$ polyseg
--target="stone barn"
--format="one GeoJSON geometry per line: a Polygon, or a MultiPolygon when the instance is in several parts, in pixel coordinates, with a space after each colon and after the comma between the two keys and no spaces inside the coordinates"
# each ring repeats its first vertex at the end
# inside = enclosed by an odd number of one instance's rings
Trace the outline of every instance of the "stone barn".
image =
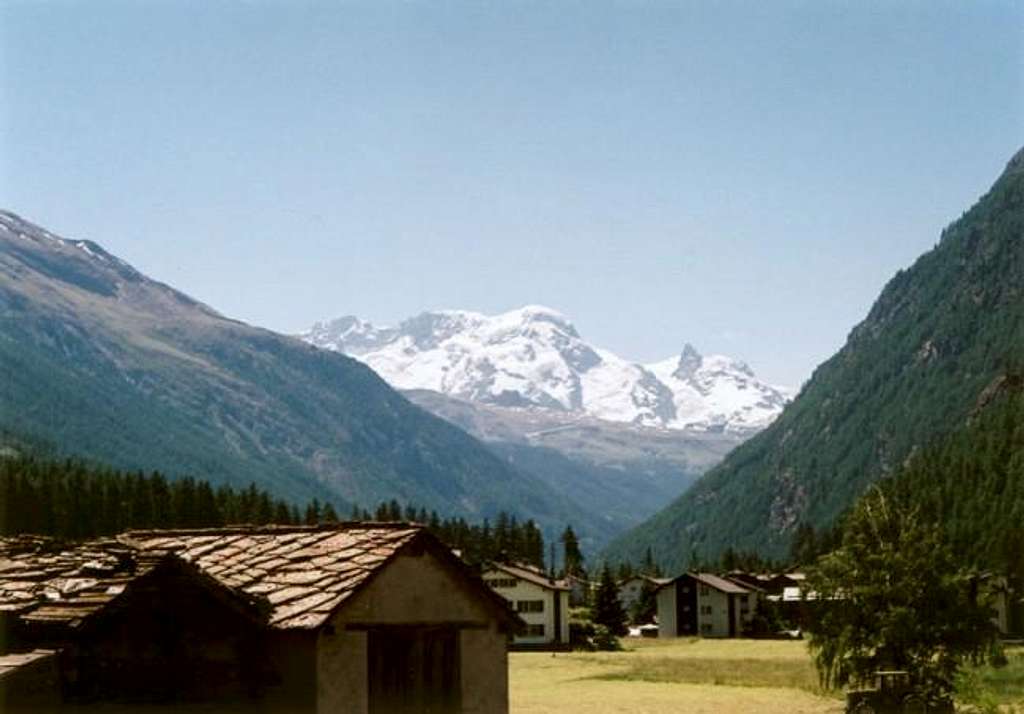
{"type": "Polygon", "coordinates": [[[5,558],[0,547],[0,609],[7,610],[5,642],[24,649],[43,646],[57,648],[64,700],[175,701],[181,706],[218,704],[218,711],[317,712],[372,714],[413,713],[503,713],[508,711],[507,648],[509,637],[522,624],[507,605],[442,544],[419,526],[357,523],[333,526],[130,532],[116,539],[53,553],[24,553],[5,558]]]}

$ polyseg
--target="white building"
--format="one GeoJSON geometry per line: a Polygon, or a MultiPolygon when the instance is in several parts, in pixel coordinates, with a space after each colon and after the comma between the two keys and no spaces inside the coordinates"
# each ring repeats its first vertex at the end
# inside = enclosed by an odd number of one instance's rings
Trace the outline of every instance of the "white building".
{"type": "Polygon", "coordinates": [[[642,594],[645,583],[656,589],[670,582],[672,579],[664,578],[656,578],[644,575],[638,575],[620,582],[618,586],[618,595],[620,602],[627,613],[631,613],[634,606],[642,594]]]}
{"type": "Polygon", "coordinates": [[[659,637],[699,636],[704,637],[738,637],[743,634],[754,616],[757,604],[758,592],[721,577],[708,573],[689,573],[683,574],[661,586],[657,593],[659,637]]]}
{"type": "Polygon", "coordinates": [[[486,584],[507,600],[527,626],[526,630],[514,638],[514,645],[569,645],[569,587],[564,581],[553,581],[541,570],[528,565],[495,563],[486,568],[482,576],[486,584]]]}

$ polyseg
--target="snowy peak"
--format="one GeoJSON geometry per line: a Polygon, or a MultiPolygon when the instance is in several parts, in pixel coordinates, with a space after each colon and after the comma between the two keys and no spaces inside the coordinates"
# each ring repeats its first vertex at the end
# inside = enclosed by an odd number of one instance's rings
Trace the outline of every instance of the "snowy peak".
{"type": "Polygon", "coordinates": [[[685,345],[679,357],[650,365],[637,364],[585,342],[566,315],[547,307],[532,305],[492,316],[457,310],[426,312],[402,322],[396,327],[377,327],[354,316],[318,323],[300,337],[319,347],[346,353],[368,364],[392,385],[401,389],[425,389],[496,407],[554,410],[568,417],[584,417],[657,428],[747,432],[765,427],[778,413],[787,400],[782,392],[759,381],[745,363],[723,356],[704,357],[690,344],[685,345]]]}

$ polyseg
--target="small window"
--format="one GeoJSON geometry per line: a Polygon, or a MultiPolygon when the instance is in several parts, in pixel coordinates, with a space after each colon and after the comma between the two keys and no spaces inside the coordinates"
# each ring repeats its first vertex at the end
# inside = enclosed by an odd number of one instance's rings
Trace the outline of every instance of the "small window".
{"type": "Polygon", "coordinates": [[[530,624],[527,627],[526,635],[532,637],[545,637],[545,624],[530,624]]]}
{"type": "Polygon", "coordinates": [[[709,635],[713,632],[713,626],[709,623],[703,623],[700,628],[702,634],[709,635]]]}
{"type": "Polygon", "coordinates": [[[700,595],[703,596],[710,596],[711,592],[709,587],[703,585],[701,586],[700,587],[700,595]]]}
{"type": "Polygon", "coordinates": [[[513,578],[494,578],[486,580],[486,582],[491,588],[498,589],[515,588],[517,585],[517,580],[513,578]]]}
{"type": "Polygon", "coordinates": [[[700,607],[700,611],[702,615],[713,615],[713,610],[712,606],[706,605],[700,607]]]}
{"type": "Polygon", "coordinates": [[[516,602],[516,608],[518,613],[539,613],[544,611],[544,600],[521,600],[516,602]]]}

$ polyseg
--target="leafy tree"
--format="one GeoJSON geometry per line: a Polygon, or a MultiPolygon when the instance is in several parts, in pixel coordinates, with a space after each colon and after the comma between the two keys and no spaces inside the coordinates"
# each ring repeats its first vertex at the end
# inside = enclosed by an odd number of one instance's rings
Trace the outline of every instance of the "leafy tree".
{"type": "Polygon", "coordinates": [[[609,566],[605,564],[602,570],[598,586],[594,598],[594,604],[592,610],[592,619],[595,624],[605,626],[609,632],[616,636],[624,636],[628,631],[626,614],[619,599],[618,589],[609,566]]]}
{"type": "Polygon", "coordinates": [[[809,590],[816,593],[816,615],[809,625],[810,643],[823,685],[837,687],[865,681],[878,669],[908,670],[925,692],[936,698],[951,693],[955,676],[964,659],[983,655],[994,636],[989,610],[978,594],[978,584],[961,566],[937,526],[923,519],[917,509],[903,507],[876,487],[861,500],[847,519],[841,548],[821,558],[808,575],[809,590]]]}

